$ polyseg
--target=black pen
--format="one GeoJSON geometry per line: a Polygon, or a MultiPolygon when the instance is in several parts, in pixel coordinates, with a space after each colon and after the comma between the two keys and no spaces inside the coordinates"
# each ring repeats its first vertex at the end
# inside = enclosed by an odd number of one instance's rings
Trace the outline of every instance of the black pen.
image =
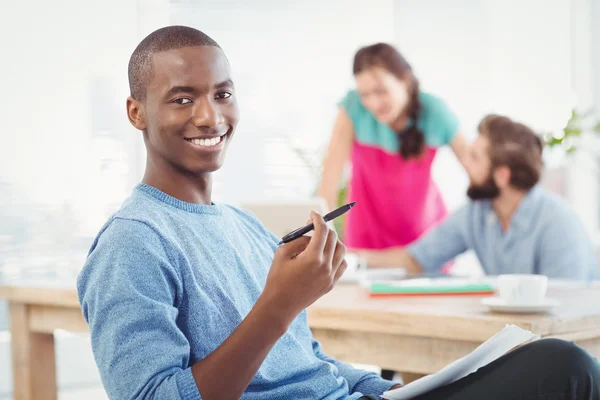
{"type": "MultiPolygon", "coordinates": [[[[293,231],[283,237],[279,243],[279,245],[286,243],[301,237],[310,231],[314,230],[314,225],[312,222],[311,224],[304,226],[293,231]]],[[[332,211],[324,216],[323,218],[326,223],[342,215],[348,211],[357,203],[353,202],[342,206],[332,211]]]]}

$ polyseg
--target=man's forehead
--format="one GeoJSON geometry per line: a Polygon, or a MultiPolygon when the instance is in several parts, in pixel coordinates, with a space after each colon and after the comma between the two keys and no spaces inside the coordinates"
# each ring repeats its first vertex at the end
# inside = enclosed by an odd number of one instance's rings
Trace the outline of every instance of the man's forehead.
{"type": "Polygon", "coordinates": [[[229,64],[224,54],[220,48],[213,46],[198,46],[194,47],[188,47],[155,53],[152,60],[153,66],[153,76],[149,86],[159,86],[173,84],[180,84],[184,81],[191,81],[209,85],[215,83],[230,79],[230,73],[229,64]]]}

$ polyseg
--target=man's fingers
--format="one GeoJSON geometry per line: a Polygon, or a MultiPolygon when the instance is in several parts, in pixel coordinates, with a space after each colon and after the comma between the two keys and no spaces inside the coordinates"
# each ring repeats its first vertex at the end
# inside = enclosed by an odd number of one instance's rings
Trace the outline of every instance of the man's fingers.
{"type": "Polygon", "coordinates": [[[309,251],[316,255],[320,255],[323,253],[327,240],[328,233],[328,229],[324,220],[323,217],[313,210],[310,214],[311,220],[314,226],[314,231],[307,249],[309,251]]]}
{"type": "Polygon", "coordinates": [[[347,267],[347,263],[345,259],[343,259],[341,263],[337,269],[334,276],[334,285],[338,281],[345,271],[347,267]]]}
{"type": "Polygon", "coordinates": [[[328,229],[328,234],[326,244],[324,250],[324,261],[329,264],[333,263],[334,254],[336,250],[336,246],[338,242],[337,235],[334,230],[328,229]]]}
{"type": "Polygon", "coordinates": [[[347,253],[347,251],[346,247],[343,243],[338,240],[336,244],[335,251],[334,256],[333,254],[332,265],[333,269],[336,269],[344,260],[347,253]]]}

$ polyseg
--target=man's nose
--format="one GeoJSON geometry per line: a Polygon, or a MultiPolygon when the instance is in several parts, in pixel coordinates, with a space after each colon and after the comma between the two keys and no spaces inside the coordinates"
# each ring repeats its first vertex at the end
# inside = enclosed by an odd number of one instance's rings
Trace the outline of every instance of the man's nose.
{"type": "Polygon", "coordinates": [[[223,122],[223,117],[215,103],[209,99],[204,100],[196,101],[196,105],[194,109],[193,122],[196,127],[215,127],[223,122]]]}

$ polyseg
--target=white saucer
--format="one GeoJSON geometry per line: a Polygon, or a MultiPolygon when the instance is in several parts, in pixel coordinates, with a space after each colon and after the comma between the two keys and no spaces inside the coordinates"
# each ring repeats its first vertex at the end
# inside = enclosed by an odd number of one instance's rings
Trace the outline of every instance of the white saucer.
{"type": "Polygon", "coordinates": [[[531,305],[527,304],[509,304],[503,299],[499,297],[486,297],[481,300],[481,304],[487,306],[493,311],[509,313],[540,313],[547,312],[561,304],[557,299],[547,298],[540,304],[531,305]]]}

